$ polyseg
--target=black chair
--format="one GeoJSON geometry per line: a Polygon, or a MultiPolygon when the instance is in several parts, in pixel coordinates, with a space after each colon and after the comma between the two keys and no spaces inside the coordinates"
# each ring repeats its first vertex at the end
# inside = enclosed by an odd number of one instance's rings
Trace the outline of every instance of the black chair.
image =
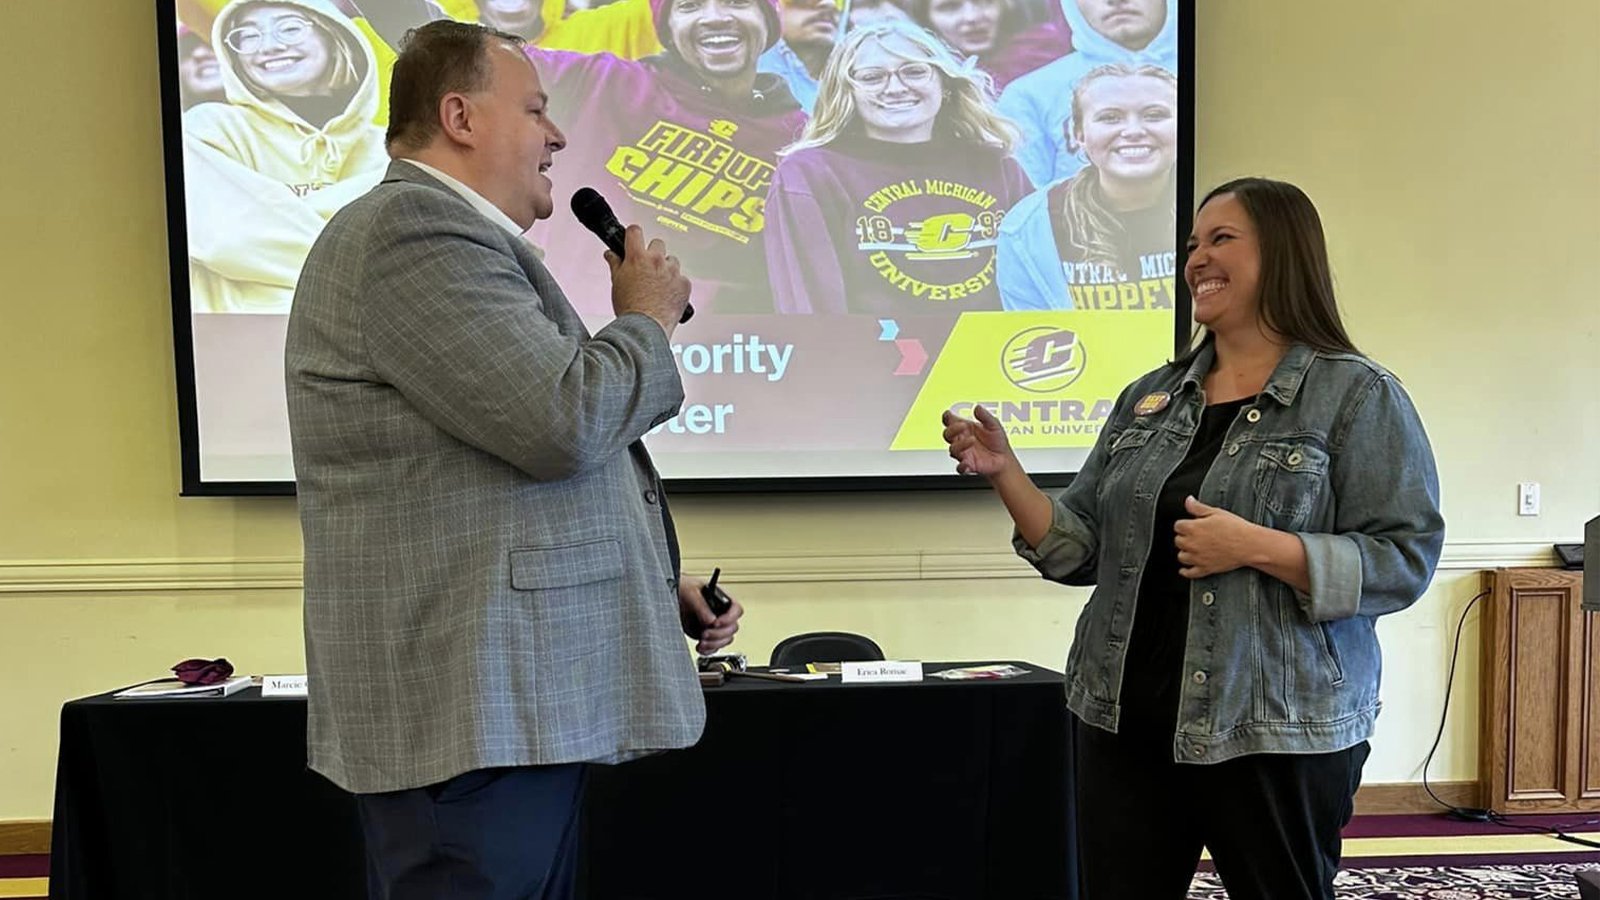
{"type": "Polygon", "coordinates": [[[1581,900],[1600,900],[1600,870],[1585,870],[1575,872],[1581,900]]]}
{"type": "Polygon", "coordinates": [[[779,642],[772,652],[770,666],[775,667],[798,667],[808,663],[885,660],[884,652],[872,639],[858,634],[842,632],[811,632],[788,637],[779,642]]]}

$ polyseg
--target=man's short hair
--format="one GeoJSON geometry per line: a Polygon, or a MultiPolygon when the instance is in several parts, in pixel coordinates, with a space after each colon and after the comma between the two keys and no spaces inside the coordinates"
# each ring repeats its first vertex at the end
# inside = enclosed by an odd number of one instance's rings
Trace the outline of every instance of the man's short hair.
{"type": "Polygon", "coordinates": [[[520,48],[527,43],[522,37],[483,25],[440,19],[409,30],[401,41],[399,54],[393,66],[390,87],[389,119],[385,141],[386,146],[418,149],[427,145],[440,130],[438,109],[442,98],[450,92],[469,93],[487,88],[493,75],[488,52],[492,41],[499,40],[520,48]]]}

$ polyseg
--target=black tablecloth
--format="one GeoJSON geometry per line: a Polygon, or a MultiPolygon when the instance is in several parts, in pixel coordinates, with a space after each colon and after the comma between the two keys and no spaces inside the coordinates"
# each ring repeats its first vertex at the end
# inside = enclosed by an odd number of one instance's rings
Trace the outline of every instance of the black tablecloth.
{"type": "MultiPolygon", "coordinates": [[[[1075,898],[1068,729],[1059,674],[1029,666],[1032,673],[1008,680],[843,686],[837,679],[799,684],[740,679],[707,690],[708,726],[698,746],[614,767],[593,767],[585,804],[582,893],[594,899],[720,897],[729,900],[924,898],[1075,898]]],[[[52,898],[363,898],[365,891],[360,832],[350,797],[305,767],[305,701],[262,697],[250,689],[225,699],[112,701],[108,694],[71,702],[63,707],[50,880],[52,898]]]]}

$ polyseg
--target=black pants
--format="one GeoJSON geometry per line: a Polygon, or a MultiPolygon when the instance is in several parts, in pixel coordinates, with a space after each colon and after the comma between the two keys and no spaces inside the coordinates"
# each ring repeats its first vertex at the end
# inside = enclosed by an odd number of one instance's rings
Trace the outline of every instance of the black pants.
{"type": "Polygon", "coordinates": [[[369,900],[564,900],[573,897],[577,874],[579,819],[586,767],[576,764],[477,770],[432,786],[388,793],[355,795],[366,846],[369,900]]]}
{"type": "Polygon", "coordinates": [[[1209,765],[1178,764],[1173,760],[1170,742],[1113,734],[1073,719],[1082,896],[1088,900],[1184,900],[1204,847],[1208,850],[1231,900],[1331,900],[1341,854],[1341,832],[1352,816],[1354,794],[1370,749],[1365,742],[1338,752],[1315,755],[1258,754],[1209,765]]]}

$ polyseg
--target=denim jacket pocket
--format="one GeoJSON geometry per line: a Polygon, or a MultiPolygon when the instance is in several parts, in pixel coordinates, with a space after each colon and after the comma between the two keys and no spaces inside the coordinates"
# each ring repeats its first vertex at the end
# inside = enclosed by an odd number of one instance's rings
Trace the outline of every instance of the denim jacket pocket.
{"type": "Polygon", "coordinates": [[[1344,669],[1336,647],[1329,633],[1327,623],[1316,623],[1315,627],[1320,641],[1324,659],[1330,671],[1332,686],[1336,687],[1342,685],[1345,679],[1344,669]]]}
{"type": "Polygon", "coordinates": [[[1118,434],[1112,441],[1104,468],[1099,479],[1099,494],[1103,497],[1109,493],[1113,496],[1127,496],[1116,491],[1115,487],[1124,474],[1129,461],[1140,455],[1139,449],[1149,443],[1156,431],[1146,428],[1129,428],[1118,434]]]}
{"type": "Polygon", "coordinates": [[[1256,475],[1256,489],[1261,506],[1274,517],[1274,521],[1262,523],[1285,530],[1297,530],[1304,527],[1317,505],[1328,477],[1329,458],[1325,450],[1310,440],[1270,441],[1262,444],[1256,475]]]}

